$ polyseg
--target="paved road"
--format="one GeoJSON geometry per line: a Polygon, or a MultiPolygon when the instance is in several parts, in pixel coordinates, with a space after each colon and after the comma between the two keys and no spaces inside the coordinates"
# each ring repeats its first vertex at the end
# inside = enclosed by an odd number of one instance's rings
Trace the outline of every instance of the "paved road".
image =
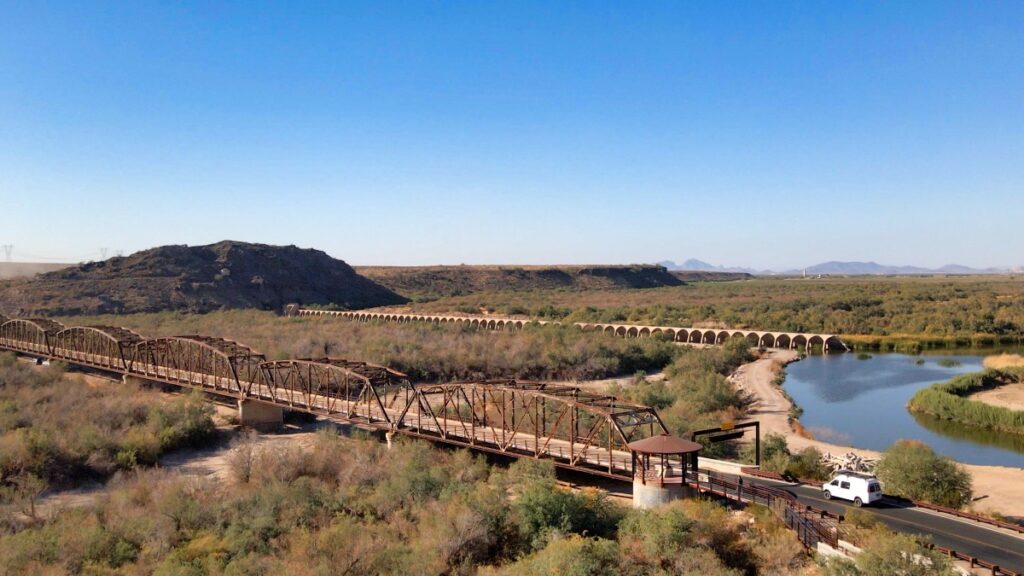
{"type": "MultiPolygon", "coordinates": [[[[980,523],[956,519],[919,508],[903,506],[898,503],[885,500],[863,509],[875,514],[888,526],[895,531],[929,537],[935,545],[953,549],[1024,574],[1024,537],[1016,536],[980,523]]],[[[819,489],[744,477],[744,484],[760,484],[783,489],[793,494],[801,503],[838,514],[845,514],[852,505],[839,500],[824,500],[819,489]]],[[[615,494],[625,497],[631,497],[632,485],[621,481],[598,478],[574,471],[559,471],[559,477],[575,485],[596,485],[615,494]]],[[[718,473],[718,476],[736,478],[730,475],[718,473]]]]}
{"type": "MultiPolygon", "coordinates": [[[[863,508],[873,513],[893,530],[930,537],[935,545],[954,549],[960,552],[988,561],[1017,572],[1024,572],[1024,538],[980,523],[957,519],[886,499],[863,508]]],[[[789,486],[758,480],[757,483],[779,486],[795,495],[801,503],[842,515],[853,505],[837,500],[824,500],[819,489],[805,486],[789,486]]]]}

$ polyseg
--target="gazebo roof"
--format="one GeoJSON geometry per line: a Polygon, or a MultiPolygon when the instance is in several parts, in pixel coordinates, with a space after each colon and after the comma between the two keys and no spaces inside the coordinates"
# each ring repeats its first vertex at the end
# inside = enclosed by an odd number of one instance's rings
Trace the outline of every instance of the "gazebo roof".
{"type": "Polygon", "coordinates": [[[684,454],[698,452],[702,447],[700,444],[664,433],[629,443],[628,446],[633,452],[644,454],[684,454]]]}

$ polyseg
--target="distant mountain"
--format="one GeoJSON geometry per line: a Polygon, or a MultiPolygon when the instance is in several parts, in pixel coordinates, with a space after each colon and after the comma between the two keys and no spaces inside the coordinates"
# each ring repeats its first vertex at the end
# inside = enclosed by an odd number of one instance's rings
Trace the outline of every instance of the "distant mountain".
{"type": "Polygon", "coordinates": [[[917,275],[940,274],[964,275],[999,274],[1020,273],[1023,268],[1006,269],[993,267],[980,269],[956,264],[947,265],[936,269],[914,266],[901,266],[885,265],[874,262],[842,261],[832,261],[816,264],[803,269],[777,270],[756,270],[751,268],[718,266],[696,259],[689,259],[680,264],[670,261],[663,261],[658,263],[673,271],[694,271],[744,273],[760,275],[801,275],[805,273],[809,275],[917,275]]]}
{"type": "Polygon", "coordinates": [[[672,271],[690,271],[713,272],[732,273],[753,274],[772,273],[769,271],[759,271],[750,268],[717,266],[697,259],[689,259],[680,264],[678,264],[673,261],[668,260],[657,263],[672,271]]]}
{"type": "Polygon", "coordinates": [[[933,273],[933,271],[925,268],[912,266],[888,266],[879,264],[875,262],[850,262],[831,261],[806,267],[806,274],[855,275],[908,275],[933,273]]]}
{"type": "MultiPolygon", "coordinates": [[[[847,262],[831,261],[807,267],[805,273],[817,275],[907,275],[950,274],[972,275],[981,274],[1002,274],[1009,273],[1008,269],[990,268],[980,269],[954,264],[947,265],[940,268],[934,269],[915,266],[902,266],[882,265],[875,262],[847,262]]],[[[802,273],[804,270],[794,270],[789,273],[802,273]]]]}

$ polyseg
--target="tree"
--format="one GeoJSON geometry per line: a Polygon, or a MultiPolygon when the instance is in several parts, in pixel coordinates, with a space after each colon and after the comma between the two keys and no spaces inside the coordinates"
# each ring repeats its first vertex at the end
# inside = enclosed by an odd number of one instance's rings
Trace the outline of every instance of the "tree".
{"type": "Polygon", "coordinates": [[[971,477],[962,466],[949,458],[938,455],[928,446],[922,442],[911,440],[899,440],[885,452],[876,467],[875,471],[886,493],[916,500],[925,500],[944,506],[958,508],[970,501],[972,494],[971,477]]]}
{"type": "Polygon", "coordinates": [[[237,482],[245,484],[250,482],[255,464],[258,458],[258,450],[259,434],[252,430],[247,430],[234,440],[232,449],[227,458],[230,471],[237,482]]]}
{"type": "Polygon", "coordinates": [[[8,502],[22,514],[35,523],[39,520],[37,505],[39,499],[47,488],[47,483],[40,477],[32,473],[24,471],[9,480],[9,485],[5,487],[0,487],[0,502],[8,502]]]}
{"type": "Polygon", "coordinates": [[[560,488],[550,479],[539,479],[528,483],[516,499],[514,505],[521,534],[535,549],[543,546],[553,534],[584,533],[597,536],[612,535],[622,515],[621,510],[601,493],[595,490],[576,492],[560,488]]]}

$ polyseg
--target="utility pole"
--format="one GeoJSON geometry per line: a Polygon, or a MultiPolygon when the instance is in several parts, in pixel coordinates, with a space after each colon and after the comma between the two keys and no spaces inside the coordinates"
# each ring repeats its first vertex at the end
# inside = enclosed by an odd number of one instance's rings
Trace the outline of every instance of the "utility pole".
{"type": "Polygon", "coordinates": [[[4,244],[6,245],[2,245],[2,247],[5,253],[6,261],[9,262],[11,261],[11,256],[13,249],[14,246],[11,244],[4,244]]]}
{"type": "Polygon", "coordinates": [[[101,256],[101,260],[106,260],[108,251],[108,247],[101,247],[100,250],[101,256]]]}

